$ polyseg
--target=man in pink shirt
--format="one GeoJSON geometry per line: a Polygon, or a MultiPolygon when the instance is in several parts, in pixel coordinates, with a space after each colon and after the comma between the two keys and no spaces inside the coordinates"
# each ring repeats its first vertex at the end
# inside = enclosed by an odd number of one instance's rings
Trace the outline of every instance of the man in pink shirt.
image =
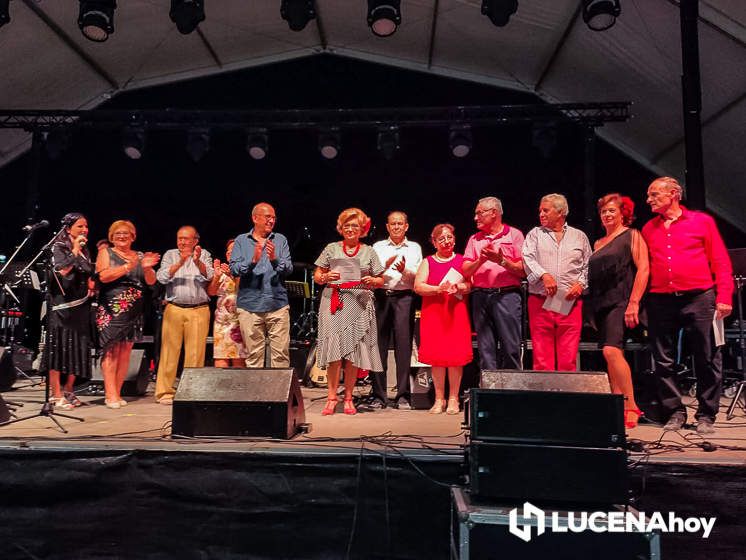
{"type": "Polygon", "coordinates": [[[733,280],[730,259],[713,218],[703,212],[691,211],[681,205],[682,187],[674,178],[662,177],[652,181],[647,191],[647,202],[656,216],[643,227],[642,234],[649,247],[650,269],[650,282],[647,306],[649,318],[649,331],[656,371],[659,381],[659,395],[662,406],[671,415],[663,430],[679,430],[687,421],[686,409],[681,400],[681,393],[673,374],[678,331],[686,329],[692,349],[697,380],[697,433],[704,435],[714,432],[713,425],[718,411],[722,384],[722,360],[720,349],[714,345],[713,318],[721,319],[732,313],[733,280]]]}
{"type": "Polygon", "coordinates": [[[502,222],[503,211],[501,201],[495,197],[487,197],[479,200],[475,210],[474,219],[479,231],[470,237],[465,250],[463,270],[465,276],[472,279],[471,305],[477,339],[481,370],[510,369],[522,369],[520,357],[522,335],[521,331],[522,303],[520,288],[521,279],[525,276],[521,254],[524,238],[520,231],[502,222]]]}

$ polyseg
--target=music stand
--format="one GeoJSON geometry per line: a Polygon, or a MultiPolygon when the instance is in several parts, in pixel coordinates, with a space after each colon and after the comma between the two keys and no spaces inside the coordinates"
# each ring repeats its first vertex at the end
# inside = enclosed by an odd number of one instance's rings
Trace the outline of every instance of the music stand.
{"type": "Polygon", "coordinates": [[[52,266],[51,247],[54,242],[66,227],[63,225],[42,248],[37,254],[22,271],[18,276],[20,278],[39,260],[42,255],[46,255],[45,263],[46,275],[46,281],[44,285],[44,300],[46,303],[46,322],[44,351],[47,352],[46,369],[47,381],[45,385],[45,392],[44,403],[41,408],[37,413],[22,417],[0,424],[0,426],[5,426],[33,418],[40,417],[46,417],[53,421],[60,430],[64,433],[69,433],[55,417],[56,416],[77,420],[81,422],[85,421],[84,419],[71,415],[55,412],[54,407],[54,403],[50,402],[49,365],[51,361],[49,354],[51,334],[49,324],[52,311],[52,299],[49,284],[52,280],[54,273],[52,266]]]}
{"type": "MultiPolygon", "coordinates": [[[[735,409],[742,397],[746,398],[744,391],[746,384],[746,345],[743,312],[742,292],[744,283],[746,280],[746,248],[728,250],[733,269],[736,292],[736,297],[738,324],[738,341],[740,364],[741,381],[738,382],[737,389],[732,401],[727,410],[726,419],[729,420],[733,419],[735,409]]],[[[741,404],[742,408],[746,409],[746,404],[741,404]]]]}
{"type": "Polygon", "coordinates": [[[299,281],[292,281],[288,280],[284,283],[289,297],[303,298],[305,299],[310,298],[310,289],[308,283],[299,281]]]}

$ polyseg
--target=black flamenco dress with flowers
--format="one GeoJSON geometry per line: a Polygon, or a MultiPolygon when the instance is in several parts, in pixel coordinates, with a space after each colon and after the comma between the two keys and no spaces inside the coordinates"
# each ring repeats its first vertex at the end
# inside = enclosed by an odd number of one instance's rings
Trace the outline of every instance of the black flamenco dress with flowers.
{"type": "MultiPolygon", "coordinates": [[[[99,352],[104,353],[114,344],[125,341],[134,341],[142,335],[145,280],[142,266],[139,264],[125,275],[109,283],[101,283],[101,287],[96,318],[99,352]]],[[[111,268],[127,264],[128,263],[110,248],[108,250],[111,268]]],[[[137,253],[140,259],[144,255],[137,253]]]]}

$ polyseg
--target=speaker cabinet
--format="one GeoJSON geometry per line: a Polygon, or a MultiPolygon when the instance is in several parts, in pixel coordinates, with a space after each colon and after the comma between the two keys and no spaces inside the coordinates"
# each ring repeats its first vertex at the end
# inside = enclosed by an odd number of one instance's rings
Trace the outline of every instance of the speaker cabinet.
{"type": "MultiPolygon", "coordinates": [[[[144,349],[135,348],[131,350],[127,374],[121,390],[122,396],[143,396],[146,394],[149,382],[148,357],[144,349]]],[[[103,384],[103,376],[99,362],[95,361],[92,368],[92,372],[91,383],[103,384]]]]}
{"type": "Polygon", "coordinates": [[[548,371],[518,370],[483,370],[481,374],[480,387],[486,389],[505,389],[529,391],[566,391],[580,393],[612,393],[606,372],[570,372],[548,371]]]}
{"type": "Polygon", "coordinates": [[[515,442],[592,447],[615,447],[623,445],[626,437],[623,416],[624,401],[622,395],[590,393],[472,389],[470,393],[469,418],[472,439],[500,442],[515,442]]]}
{"type": "Polygon", "coordinates": [[[288,439],[294,436],[305,421],[305,411],[299,383],[293,369],[247,369],[185,368],[173,402],[172,435],[193,436],[249,436],[288,439]]]}
{"type": "Polygon", "coordinates": [[[17,379],[17,373],[13,361],[13,357],[6,347],[0,347],[0,391],[7,391],[11,389],[17,379]]]}
{"type": "Polygon", "coordinates": [[[580,504],[624,504],[628,502],[628,475],[625,450],[611,449],[492,443],[472,441],[469,448],[469,470],[471,491],[474,495],[510,501],[553,502],[568,502],[580,504]]]}
{"type": "Polygon", "coordinates": [[[410,404],[413,409],[430,409],[434,404],[434,389],[432,381],[431,371],[431,367],[412,367],[410,378],[410,404]]]}

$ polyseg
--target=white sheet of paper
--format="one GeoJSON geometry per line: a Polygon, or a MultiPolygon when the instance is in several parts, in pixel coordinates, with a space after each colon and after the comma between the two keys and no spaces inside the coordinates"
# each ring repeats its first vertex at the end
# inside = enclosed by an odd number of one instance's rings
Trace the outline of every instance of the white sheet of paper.
{"type": "MultiPolygon", "coordinates": [[[[438,285],[442,285],[446,282],[449,282],[451,284],[456,284],[463,281],[464,278],[463,275],[456,270],[452,267],[451,267],[438,285]]],[[[454,294],[455,297],[460,300],[464,297],[460,294],[454,294]]]]}
{"type": "Polygon", "coordinates": [[[556,312],[567,316],[570,312],[574,303],[574,300],[569,300],[565,299],[567,292],[567,290],[558,289],[557,293],[553,296],[548,296],[542,306],[543,309],[556,312]]]}
{"type": "Polygon", "coordinates": [[[715,346],[717,347],[725,345],[725,334],[724,321],[722,318],[718,319],[717,316],[717,311],[713,317],[713,326],[715,346]]]}
{"type": "Polygon", "coordinates": [[[341,259],[330,259],[330,271],[336,272],[340,272],[340,279],[334,283],[361,282],[361,273],[360,264],[358,259],[341,259]]]}

